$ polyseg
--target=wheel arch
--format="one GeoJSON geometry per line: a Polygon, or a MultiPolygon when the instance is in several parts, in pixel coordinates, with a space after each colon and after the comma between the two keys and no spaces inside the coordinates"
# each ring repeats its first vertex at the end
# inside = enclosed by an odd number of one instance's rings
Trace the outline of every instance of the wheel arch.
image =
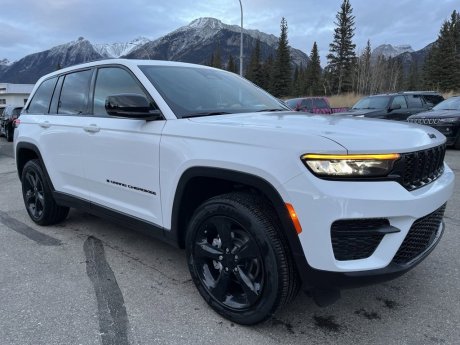
{"type": "Polygon", "coordinates": [[[171,225],[171,235],[176,238],[179,247],[185,248],[185,236],[187,228],[187,224],[195,209],[204,201],[213,196],[240,189],[243,190],[251,190],[262,195],[271,203],[282,228],[282,235],[286,240],[293,258],[298,270],[303,266],[307,265],[306,259],[295,228],[289,216],[284,200],[274,186],[269,182],[261,177],[243,172],[228,169],[208,167],[192,167],[185,171],[180,178],[176,190],[173,203],[171,225]]]}
{"type": "Polygon", "coordinates": [[[53,192],[55,190],[46,168],[40,151],[36,145],[28,142],[19,142],[16,146],[15,159],[16,157],[16,165],[19,179],[21,180],[23,168],[28,161],[34,159],[38,159],[44,172],[45,176],[50,187],[53,192]]]}

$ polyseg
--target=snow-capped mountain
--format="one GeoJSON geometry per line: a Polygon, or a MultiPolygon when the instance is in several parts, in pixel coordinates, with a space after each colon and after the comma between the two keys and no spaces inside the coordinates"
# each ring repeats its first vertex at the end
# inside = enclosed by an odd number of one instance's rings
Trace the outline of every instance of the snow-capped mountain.
{"type": "Polygon", "coordinates": [[[407,52],[410,53],[414,52],[414,51],[411,46],[407,44],[401,45],[392,46],[391,44],[382,44],[373,50],[371,55],[373,58],[377,58],[379,56],[383,56],[386,58],[394,57],[407,52]]]}
{"type": "MultiPolygon", "coordinates": [[[[214,18],[199,18],[189,24],[153,41],[143,37],[138,38],[126,43],[94,44],[82,37],[74,41],[54,47],[48,50],[29,55],[9,65],[0,64],[0,81],[15,83],[35,83],[40,77],[57,69],[81,63],[115,57],[170,60],[204,64],[209,62],[212,54],[220,47],[222,64],[226,65],[231,54],[237,64],[240,51],[240,27],[236,25],[227,25],[214,18]]],[[[244,67],[248,64],[251,53],[256,44],[256,40],[260,39],[261,56],[263,60],[267,59],[270,55],[274,57],[278,43],[278,37],[260,31],[243,29],[244,67]]],[[[309,61],[308,55],[299,50],[290,47],[291,56],[293,64],[306,66],[309,61]]]]}
{"type": "MultiPolygon", "coordinates": [[[[239,57],[240,51],[240,26],[226,24],[215,18],[199,18],[184,26],[164,36],[146,44],[126,55],[129,58],[142,58],[159,59],[189,62],[203,64],[208,62],[213,52],[220,46],[221,51],[221,57],[223,64],[227,63],[230,53],[235,60],[239,57]]],[[[261,51],[262,59],[266,59],[270,55],[274,56],[278,43],[278,39],[276,36],[264,33],[258,30],[253,30],[243,29],[244,65],[248,63],[252,49],[255,47],[256,40],[260,38],[261,44],[261,51]]],[[[308,55],[297,49],[290,48],[291,55],[293,64],[306,66],[309,61],[308,55]]]]}
{"type": "Polygon", "coordinates": [[[145,37],[144,37],[140,37],[128,42],[118,42],[107,44],[93,44],[94,49],[102,56],[105,58],[116,58],[127,55],[127,54],[149,42],[151,40],[145,37]]]}
{"type": "Polygon", "coordinates": [[[2,82],[21,83],[34,83],[42,76],[55,70],[84,62],[92,61],[102,59],[101,55],[97,53],[90,42],[82,37],[74,41],[57,46],[45,51],[29,55],[15,62],[0,72],[0,79],[2,82]]]}

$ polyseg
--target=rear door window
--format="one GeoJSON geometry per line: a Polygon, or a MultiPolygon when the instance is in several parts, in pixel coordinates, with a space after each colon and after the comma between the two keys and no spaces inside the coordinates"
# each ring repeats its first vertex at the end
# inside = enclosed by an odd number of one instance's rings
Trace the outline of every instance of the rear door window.
{"type": "Polygon", "coordinates": [[[391,107],[391,108],[395,108],[395,106],[400,105],[401,107],[401,109],[407,109],[407,105],[406,100],[404,96],[395,96],[392,102],[391,107]]]}
{"type": "Polygon", "coordinates": [[[407,100],[409,109],[410,108],[421,108],[423,107],[423,103],[421,97],[418,95],[407,95],[407,100]]]}
{"type": "Polygon", "coordinates": [[[66,75],[63,84],[59,101],[58,112],[60,114],[88,114],[89,89],[93,70],[85,70],[66,75]]]}

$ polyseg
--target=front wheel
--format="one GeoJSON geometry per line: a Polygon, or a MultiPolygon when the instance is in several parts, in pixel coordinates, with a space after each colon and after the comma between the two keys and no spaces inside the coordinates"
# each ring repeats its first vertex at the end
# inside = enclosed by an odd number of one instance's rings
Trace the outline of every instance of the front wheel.
{"type": "Polygon", "coordinates": [[[271,316],[277,309],[291,300],[297,292],[297,277],[288,250],[270,206],[261,198],[247,193],[231,193],[209,199],[196,210],[189,224],[186,239],[186,246],[188,265],[193,280],[201,295],[216,312],[236,323],[249,325],[261,322],[271,316]]]}
{"type": "Polygon", "coordinates": [[[454,145],[454,148],[458,150],[460,150],[460,133],[459,133],[454,145]]]}
{"type": "Polygon", "coordinates": [[[30,217],[34,222],[40,225],[50,225],[58,223],[64,220],[67,216],[70,208],[57,205],[53,197],[51,189],[46,179],[42,168],[38,160],[30,160],[25,165],[22,172],[22,190],[25,206],[30,217]]]}

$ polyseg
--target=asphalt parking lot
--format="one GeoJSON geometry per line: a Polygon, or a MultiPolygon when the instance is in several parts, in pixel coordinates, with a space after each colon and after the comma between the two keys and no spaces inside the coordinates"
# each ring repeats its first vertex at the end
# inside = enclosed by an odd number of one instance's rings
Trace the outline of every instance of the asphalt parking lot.
{"type": "MultiPolygon", "coordinates": [[[[138,233],[82,212],[72,210],[67,220],[57,226],[39,227],[30,220],[23,205],[18,178],[12,154],[12,145],[0,137],[0,344],[121,344],[409,344],[460,344],[460,330],[460,181],[447,208],[445,220],[447,227],[444,236],[436,249],[424,262],[399,279],[375,286],[344,291],[341,300],[326,308],[317,307],[310,298],[302,294],[287,308],[266,323],[252,327],[243,327],[225,320],[208,308],[194,287],[187,270],[184,252],[138,233]]],[[[460,179],[460,151],[448,150],[446,160],[460,179]]]]}

